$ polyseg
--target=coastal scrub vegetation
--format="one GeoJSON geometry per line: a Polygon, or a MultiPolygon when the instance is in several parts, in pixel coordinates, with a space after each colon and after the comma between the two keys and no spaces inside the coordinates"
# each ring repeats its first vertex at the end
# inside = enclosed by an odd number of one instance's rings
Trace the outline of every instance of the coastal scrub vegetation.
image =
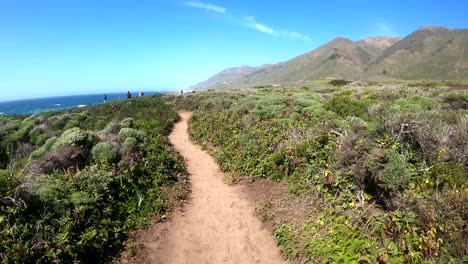
{"type": "Polygon", "coordinates": [[[311,88],[259,87],[250,90],[212,91],[166,96],[165,100],[177,108],[195,110],[190,122],[190,137],[213,154],[222,170],[230,173],[232,177],[246,177],[251,181],[263,178],[284,182],[297,199],[304,199],[318,207],[304,213],[308,220],[298,223],[290,218],[268,216],[275,226],[274,235],[288,258],[305,260],[311,263],[453,263],[466,262],[468,253],[468,185],[468,115],[466,91],[454,90],[445,85],[389,84],[376,84],[361,86],[348,86],[342,82],[321,85],[326,87],[340,86],[340,89],[311,88]]]}
{"type": "Polygon", "coordinates": [[[182,158],[171,149],[167,137],[172,125],[178,118],[177,114],[163,103],[158,96],[154,96],[121,101],[113,101],[106,104],[62,111],[20,116],[0,116],[0,263],[64,263],[81,262],[86,263],[109,262],[120,252],[129,230],[144,227],[150,216],[163,215],[170,205],[169,196],[179,200],[187,193],[185,169],[182,158]]]}

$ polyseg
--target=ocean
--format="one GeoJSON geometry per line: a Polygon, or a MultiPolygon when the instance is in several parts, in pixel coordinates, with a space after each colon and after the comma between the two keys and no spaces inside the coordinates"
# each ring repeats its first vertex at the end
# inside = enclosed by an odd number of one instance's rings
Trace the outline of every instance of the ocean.
{"type": "MultiPolygon", "coordinates": [[[[33,114],[49,110],[60,110],[75,107],[80,107],[103,103],[104,94],[89,94],[87,95],[80,95],[68,96],[54,97],[30,99],[0,102],[0,115],[27,114],[33,114]]],[[[109,93],[107,96],[107,101],[125,99],[125,93],[109,93]]],[[[145,96],[157,93],[155,92],[144,92],[145,96]]],[[[138,93],[132,93],[132,96],[138,96],[138,93]]]]}

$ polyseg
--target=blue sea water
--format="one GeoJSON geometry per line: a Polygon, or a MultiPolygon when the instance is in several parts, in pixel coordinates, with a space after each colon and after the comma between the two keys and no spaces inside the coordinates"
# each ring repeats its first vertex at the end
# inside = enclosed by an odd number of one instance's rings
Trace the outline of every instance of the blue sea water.
{"type": "MultiPolygon", "coordinates": [[[[0,114],[6,115],[19,114],[32,114],[50,110],[58,110],[76,107],[80,107],[103,103],[104,94],[90,94],[88,95],[81,95],[67,96],[43,98],[19,100],[13,101],[0,102],[0,114]]],[[[107,96],[107,101],[122,99],[125,99],[125,93],[109,93],[107,96]]],[[[144,92],[145,96],[148,95],[155,94],[155,92],[144,92]]],[[[132,93],[133,97],[139,95],[132,93]]]]}

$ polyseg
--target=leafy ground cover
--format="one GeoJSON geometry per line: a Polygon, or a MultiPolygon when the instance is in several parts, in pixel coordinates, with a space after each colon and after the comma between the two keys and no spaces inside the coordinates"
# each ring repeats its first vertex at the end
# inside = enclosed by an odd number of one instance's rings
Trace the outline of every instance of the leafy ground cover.
{"type": "Polygon", "coordinates": [[[161,215],[169,208],[171,199],[181,199],[186,193],[186,172],[182,158],[172,150],[166,136],[179,116],[160,100],[159,95],[122,101],[113,101],[105,104],[56,112],[48,112],[27,116],[0,116],[0,263],[44,263],[59,262],[66,263],[79,262],[90,263],[111,261],[121,250],[129,230],[144,227],[150,216],[161,215]]]}
{"type": "Polygon", "coordinates": [[[337,88],[329,84],[298,88],[260,87],[248,90],[213,91],[167,96],[163,98],[176,108],[191,109],[195,111],[190,123],[190,136],[213,154],[223,171],[230,172],[233,178],[246,176],[252,181],[265,178],[286,183],[290,193],[316,201],[321,209],[308,211],[308,220],[302,224],[268,215],[264,218],[275,223],[274,235],[288,258],[305,260],[312,263],[448,263],[466,262],[468,253],[468,207],[468,158],[468,117],[466,90],[453,89],[443,84],[375,84],[349,84],[337,88]]]}

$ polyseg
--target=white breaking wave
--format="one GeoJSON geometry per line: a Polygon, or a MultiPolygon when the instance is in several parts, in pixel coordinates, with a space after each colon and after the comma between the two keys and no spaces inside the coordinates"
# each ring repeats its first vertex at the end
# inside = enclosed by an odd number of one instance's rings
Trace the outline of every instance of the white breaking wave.
{"type": "Polygon", "coordinates": [[[78,105],[78,107],[85,107],[87,105],[78,105]]]}

